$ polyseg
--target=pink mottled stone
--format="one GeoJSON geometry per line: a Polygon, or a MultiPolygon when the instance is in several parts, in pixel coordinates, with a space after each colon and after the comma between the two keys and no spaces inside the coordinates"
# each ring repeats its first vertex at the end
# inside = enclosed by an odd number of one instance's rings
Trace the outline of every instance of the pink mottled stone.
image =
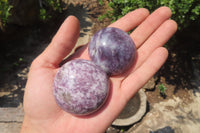
{"type": "Polygon", "coordinates": [[[93,62],[86,60],[79,59],[75,59],[75,60],[70,61],[63,65],[58,71],[56,75],[54,80],[53,91],[57,104],[64,110],[67,112],[77,115],[87,115],[97,110],[102,106],[106,99],[108,95],[109,91],[109,80],[107,74],[98,66],[93,63],[93,62]]]}
{"type": "Polygon", "coordinates": [[[117,28],[109,27],[100,30],[94,34],[89,44],[89,55],[91,59],[95,64],[99,66],[109,75],[117,75],[121,74],[130,69],[132,66],[136,56],[136,48],[134,43],[131,37],[125,32],[117,28]]]}

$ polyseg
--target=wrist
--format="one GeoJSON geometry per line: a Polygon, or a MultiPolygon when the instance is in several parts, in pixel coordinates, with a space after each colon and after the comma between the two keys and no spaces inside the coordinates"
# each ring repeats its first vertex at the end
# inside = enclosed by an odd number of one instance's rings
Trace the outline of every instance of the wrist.
{"type": "Polygon", "coordinates": [[[46,133],[44,129],[45,128],[42,128],[40,124],[36,124],[30,119],[25,116],[22,124],[20,133],[46,133]]]}

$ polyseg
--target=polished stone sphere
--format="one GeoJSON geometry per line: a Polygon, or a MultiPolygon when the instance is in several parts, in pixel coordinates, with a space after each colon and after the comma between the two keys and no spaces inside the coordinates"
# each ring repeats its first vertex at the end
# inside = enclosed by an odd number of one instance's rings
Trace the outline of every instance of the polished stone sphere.
{"type": "Polygon", "coordinates": [[[125,32],[117,28],[108,27],[101,30],[94,34],[89,44],[89,55],[92,61],[99,66],[109,75],[118,75],[123,73],[129,69],[132,65],[134,61],[136,53],[136,48],[134,43],[130,36],[125,32]]]}
{"type": "Polygon", "coordinates": [[[57,104],[65,111],[71,113],[75,115],[87,115],[93,113],[93,112],[98,110],[105,102],[107,98],[109,91],[109,80],[107,74],[98,66],[92,62],[87,60],[80,59],[77,59],[70,61],[63,65],[58,71],[55,77],[53,87],[53,91],[57,104]]]}

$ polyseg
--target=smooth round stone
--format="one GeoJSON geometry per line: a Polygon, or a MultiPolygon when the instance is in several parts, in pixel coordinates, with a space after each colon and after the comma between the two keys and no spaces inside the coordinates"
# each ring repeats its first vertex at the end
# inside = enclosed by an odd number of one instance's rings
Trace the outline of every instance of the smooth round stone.
{"type": "Polygon", "coordinates": [[[117,28],[116,28],[108,27],[110,28],[105,28],[95,33],[91,40],[89,44],[89,55],[92,61],[103,69],[104,71],[110,75],[118,75],[125,72],[126,71],[131,67],[134,61],[136,53],[136,48],[134,43],[130,36],[125,32],[117,28]]]}
{"type": "Polygon", "coordinates": [[[87,115],[92,113],[100,108],[106,100],[109,92],[109,80],[107,74],[98,66],[92,62],[87,60],[77,59],[70,61],[63,65],[58,71],[55,77],[54,81],[53,90],[55,98],[57,103],[64,111],[77,115],[87,115]]]}

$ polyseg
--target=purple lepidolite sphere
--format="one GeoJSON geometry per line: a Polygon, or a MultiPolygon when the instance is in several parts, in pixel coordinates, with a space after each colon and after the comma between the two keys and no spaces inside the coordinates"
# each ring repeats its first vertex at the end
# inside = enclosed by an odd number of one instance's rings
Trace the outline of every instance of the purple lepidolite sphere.
{"type": "Polygon", "coordinates": [[[110,28],[105,28],[95,33],[91,40],[89,44],[89,55],[92,61],[103,69],[104,71],[110,75],[117,75],[122,73],[129,69],[132,65],[134,61],[136,53],[136,48],[134,43],[130,36],[125,32],[117,28],[116,28],[108,27],[110,28]]]}
{"type": "Polygon", "coordinates": [[[63,65],[58,71],[55,77],[54,82],[53,89],[54,95],[57,103],[61,108],[67,112],[77,115],[87,115],[95,111],[101,107],[107,98],[109,91],[109,80],[107,74],[98,66],[92,62],[87,60],[80,59],[76,59],[71,61],[70,61],[63,65]]]}

